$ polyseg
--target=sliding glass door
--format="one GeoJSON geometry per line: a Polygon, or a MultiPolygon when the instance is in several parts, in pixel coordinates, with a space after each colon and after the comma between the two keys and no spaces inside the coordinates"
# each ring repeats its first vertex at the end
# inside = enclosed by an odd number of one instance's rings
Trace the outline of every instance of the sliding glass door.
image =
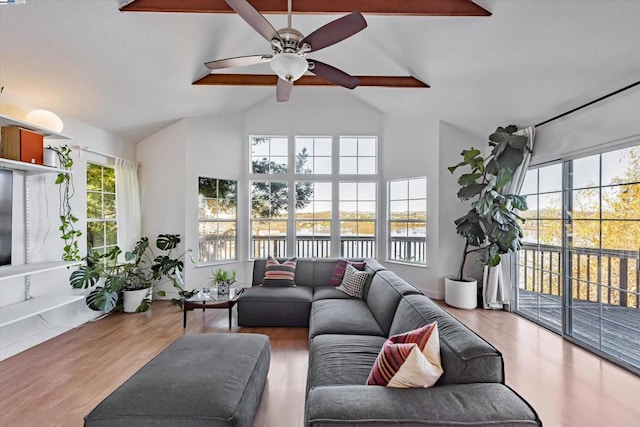
{"type": "Polygon", "coordinates": [[[569,160],[529,170],[521,193],[526,194],[530,209],[525,214],[525,243],[517,258],[518,273],[516,312],[586,347],[635,371],[640,372],[640,302],[638,285],[640,273],[640,145],[623,149],[569,160]]]}

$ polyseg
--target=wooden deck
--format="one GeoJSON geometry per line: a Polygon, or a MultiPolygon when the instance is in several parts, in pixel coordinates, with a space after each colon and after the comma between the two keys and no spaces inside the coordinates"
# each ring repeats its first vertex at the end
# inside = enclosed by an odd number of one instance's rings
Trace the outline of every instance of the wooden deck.
{"type": "MultiPolygon", "coordinates": [[[[584,342],[590,346],[640,370],[640,309],[580,300],[573,300],[571,309],[573,314],[572,319],[572,330],[569,335],[584,342]]],[[[539,322],[550,329],[560,334],[562,333],[562,297],[536,293],[519,289],[518,313],[539,322]]]]}

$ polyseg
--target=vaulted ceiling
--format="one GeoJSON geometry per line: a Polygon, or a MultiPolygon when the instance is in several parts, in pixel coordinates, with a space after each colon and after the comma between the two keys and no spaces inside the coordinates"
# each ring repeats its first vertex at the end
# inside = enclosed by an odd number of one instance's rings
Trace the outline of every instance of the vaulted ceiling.
{"type": "MultiPolygon", "coordinates": [[[[454,123],[485,115],[499,123],[533,124],[640,79],[640,0],[451,0],[447,2],[432,0],[353,0],[343,1],[293,0],[293,26],[306,34],[360,5],[369,27],[349,39],[314,54],[315,58],[358,76],[413,76],[431,88],[385,88],[362,86],[348,93],[382,112],[418,116],[432,115],[454,123]],[[465,11],[427,9],[441,6],[469,8],[465,11]],[[310,10],[319,6],[333,8],[317,14],[310,10]],[[428,11],[412,12],[406,8],[421,8],[428,11]],[[452,13],[465,16],[441,16],[452,13]]],[[[16,95],[35,104],[76,118],[135,142],[180,118],[243,111],[265,100],[276,104],[273,87],[192,85],[208,73],[203,63],[219,58],[268,53],[268,43],[227,7],[223,0],[136,0],[128,8],[197,9],[188,11],[156,12],[122,12],[120,0],[26,0],[26,4],[0,6],[0,86],[5,86],[5,96],[16,95]]],[[[276,28],[286,27],[286,0],[250,0],[276,28]]],[[[325,91],[347,91],[338,87],[296,87],[292,98],[325,91]]],[[[268,64],[263,64],[242,69],[249,74],[271,74],[268,64]]]]}

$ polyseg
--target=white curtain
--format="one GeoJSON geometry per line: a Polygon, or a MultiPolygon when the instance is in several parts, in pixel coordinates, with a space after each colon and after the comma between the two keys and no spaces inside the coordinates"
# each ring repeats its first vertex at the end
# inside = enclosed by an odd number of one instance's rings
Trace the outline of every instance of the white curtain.
{"type": "MultiPolygon", "coordinates": [[[[504,309],[506,304],[509,309],[512,299],[512,278],[514,273],[513,268],[515,254],[506,254],[501,256],[501,263],[495,267],[485,267],[483,281],[483,305],[485,309],[504,309]]],[[[525,152],[524,160],[520,167],[515,171],[512,182],[504,190],[505,193],[512,194],[518,194],[521,190],[530,161],[533,148],[535,133],[535,128],[532,126],[525,129],[521,129],[517,134],[527,136],[530,151],[525,152]]]]}
{"type": "Polygon", "coordinates": [[[118,244],[123,252],[132,250],[135,244],[141,236],[141,220],[140,195],[137,172],[138,163],[122,159],[116,158],[115,163],[116,193],[116,212],[118,232],[118,244]]]}

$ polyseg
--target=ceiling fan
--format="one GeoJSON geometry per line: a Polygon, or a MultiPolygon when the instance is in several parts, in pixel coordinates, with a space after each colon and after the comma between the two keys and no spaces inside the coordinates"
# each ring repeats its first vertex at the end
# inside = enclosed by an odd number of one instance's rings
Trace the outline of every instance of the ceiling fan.
{"type": "Polygon", "coordinates": [[[308,71],[328,81],[349,89],[354,89],[360,83],[358,79],[332,66],[319,61],[305,58],[307,53],[314,52],[337,43],[353,35],[366,28],[367,24],[364,18],[358,11],[337,19],[321,27],[305,37],[302,33],[291,26],[292,8],[292,0],[288,0],[288,16],[287,27],[276,31],[272,25],[246,0],[224,0],[234,11],[271,44],[273,54],[269,54],[245,56],[216,60],[205,63],[205,66],[212,70],[246,66],[268,62],[273,70],[278,76],[276,92],[277,101],[282,102],[288,101],[295,81],[308,71]]]}

